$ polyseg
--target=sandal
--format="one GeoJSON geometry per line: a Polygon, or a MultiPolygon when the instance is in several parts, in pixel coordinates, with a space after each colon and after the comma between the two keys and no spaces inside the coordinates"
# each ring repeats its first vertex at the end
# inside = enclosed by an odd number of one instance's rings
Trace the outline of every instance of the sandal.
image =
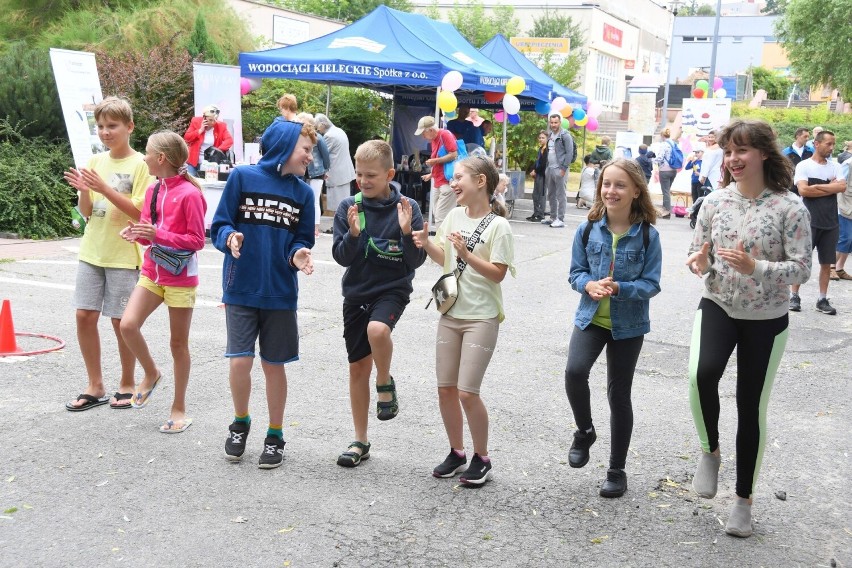
{"type": "Polygon", "coordinates": [[[342,453],[337,460],[337,465],[350,468],[355,467],[360,464],[362,460],[369,459],[369,453],[371,445],[368,441],[366,444],[358,441],[353,441],[348,447],[346,452],[342,453]],[[350,451],[353,447],[361,450],[362,452],[350,451]]]}
{"type": "Polygon", "coordinates": [[[118,410],[132,408],[132,403],[133,393],[125,393],[115,392],[114,396],[116,403],[110,403],[110,408],[118,410]],[[125,400],[129,402],[126,404],[122,404],[120,403],[125,400]]]}
{"type": "Polygon", "coordinates": [[[386,385],[377,385],[376,388],[377,393],[381,393],[388,392],[392,393],[392,400],[388,402],[377,401],[377,418],[382,421],[390,420],[397,416],[399,408],[394,379],[390,376],[390,383],[386,385]]]}

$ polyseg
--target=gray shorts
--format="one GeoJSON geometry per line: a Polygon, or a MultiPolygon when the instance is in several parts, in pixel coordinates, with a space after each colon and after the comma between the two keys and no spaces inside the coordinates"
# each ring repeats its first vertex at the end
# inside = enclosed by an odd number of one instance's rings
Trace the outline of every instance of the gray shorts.
{"type": "Polygon", "coordinates": [[[236,305],[225,305],[227,337],[226,357],[255,357],[255,344],[259,337],[260,356],[263,361],[273,364],[283,364],[298,360],[299,337],[296,310],[272,310],[236,305]]]}
{"type": "Polygon", "coordinates": [[[106,268],[79,261],[76,276],[75,290],[72,302],[76,309],[101,312],[104,316],[118,319],[122,317],[132,292],[139,278],[139,270],[123,268],[106,268]]]}

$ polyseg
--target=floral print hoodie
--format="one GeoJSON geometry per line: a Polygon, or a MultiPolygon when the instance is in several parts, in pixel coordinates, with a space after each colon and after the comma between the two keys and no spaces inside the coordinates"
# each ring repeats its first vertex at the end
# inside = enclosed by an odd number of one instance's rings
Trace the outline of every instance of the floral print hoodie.
{"type": "Polygon", "coordinates": [[[734,182],[727,187],[714,191],[703,200],[688,254],[698,251],[706,241],[710,243],[710,265],[705,282],[704,297],[716,303],[732,318],[750,320],[774,319],[788,313],[790,284],[804,284],[810,278],[812,253],[810,215],[798,196],[788,191],[779,192],[766,189],[755,199],[744,197],[734,182]],[[757,261],[752,275],[742,275],[713,253],[720,248],[736,248],[739,241],[743,241],[744,249],[757,261]]]}

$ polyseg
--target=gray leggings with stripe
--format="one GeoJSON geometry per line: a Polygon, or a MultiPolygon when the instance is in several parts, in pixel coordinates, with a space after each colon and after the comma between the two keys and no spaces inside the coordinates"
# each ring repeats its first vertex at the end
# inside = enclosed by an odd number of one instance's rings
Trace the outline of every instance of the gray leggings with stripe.
{"type": "Polygon", "coordinates": [[[689,360],[690,389],[689,396],[693,418],[702,448],[706,452],[715,451],[719,446],[718,424],[720,409],[718,386],[733,350],[737,348],[737,372],[736,395],[738,422],[736,441],[736,495],[747,499],[751,497],[761,464],[766,441],[766,418],[769,397],[788,336],[788,314],[769,320],[746,320],[730,318],[717,304],[706,298],[701,299],[694,323],[689,360]]]}

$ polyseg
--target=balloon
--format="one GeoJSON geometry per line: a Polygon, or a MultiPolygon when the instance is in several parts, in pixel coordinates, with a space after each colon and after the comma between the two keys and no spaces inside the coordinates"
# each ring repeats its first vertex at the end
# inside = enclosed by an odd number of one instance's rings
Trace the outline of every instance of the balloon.
{"type": "Polygon", "coordinates": [[[249,83],[251,88],[250,90],[252,91],[256,90],[260,87],[262,83],[262,79],[260,78],[249,78],[247,79],[249,83]]]}
{"type": "Polygon", "coordinates": [[[457,99],[455,95],[450,91],[441,91],[438,96],[438,104],[441,110],[445,112],[449,112],[454,111],[457,107],[457,99]]]}
{"type": "Polygon", "coordinates": [[[559,112],[563,117],[567,118],[571,116],[572,116],[573,110],[571,106],[569,105],[564,106],[559,112]]]}
{"type": "Polygon", "coordinates": [[[514,76],[510,78],[506,85],[506,93],[512,95],[516,95],[520,94],[524,90],[526,86],[525,82],[523,78],[518,76],[514,76]]]}
{"type": "Polygon", "coordinates": [[[565,98],[560,96],[555,98],[551,103],[551,110],[554,112],[558,112],[564,107],[568,104],[565,98]]]}
{"type": "Polygon", "coordinates": [[[706,93],[707,92],[701,89],[697,88],[692,91],[692,93],[695,99],[696,98],[700,99],[705,97],[706,93]]]}
{"type": "Polygon", "coordinates": [[[508,120],[509,124],[513,124],[513,125],[521,123],[520,122],[520,116],[517,114],[511,114],[508,116],[508,120]]]}
{"type": "Polygon", "coordinates": [[[485,100],[490,103],[496,103],[501,101],[504,97],[504,93],[494,92],[485,92],[484,95],[485,100]]]}
{"type": "Polygon", "coordinates": [[[498,122],[503,122],[506,115],[504,111],[499,111],[494,114],[494,120],[498,122]]]}
{"type": "Polygon", "coordinates": [[[463,82],[463,77],[461,73],[454,70],[449,72],[443,77],[441,85],[443,90],[452,92],[460,88],[463,82]]]}
{"type": "Polygon", "coordinates": [[[539,114],[544,115],[548,115],[551,109],[550,103],[546,101],[538,101],[535,106],[535,111],[539,114]]]}
{"type": "Polygon", "coordinates": [[[588,120],[586,127],[588,131],[595,131],[599,128],[599,124],[597,119],[593,117],[589,117],[588,120]]]}
{"type": "Polygon", "coordinates": [[[709,84],[707,80],[703,80],[696,81],[696,88],[700,89],[706,92],[707,91],[709,90],[709,84]]]}
{"type": "Polygon", "coordinates": [[[505,111],[509,114],[517,114],[520,109],[520,102],[517,97],[511,94],[506,94],[503,99],[503,107],[505,111]]]}
{"type": "Polygon", "coordinates": [[[570,122],[569,122],[568,118],[563,118],[561,122],[561,124],[562,128],[567,130],[570,126],[570,122]]]}
{"type": "Polygon", "coordinates": [[[243,96],[247,94],[251,91],[251,85],[248,79],[244,78],[240,78],[240,94],[243,96]]]}
{"type": "Polygon", "coordinates": [[[452,120],[456,118],[457,117],[457,113],[456,111],[453,111],[449,112],[445,112],[444,114],[444,118],[448,120],[452,120]]]}
{"type": "Polygon", "coordinates": [[[717,90],[721,89],[723,86],[723,80],[719,77],[715,77],[713,81],[713,87],[714,91],[717,90]]]}
{"type": "Polygon", "coordinates": [[[588,116],[584,115],[582,119],[578,120],[574,120],[576,125],[581,127],[586,126],[589,120],[588,116]]]}
{"type": "Polygon", "coordinates": [[[722,88],[718,88],[714,93],[714,97],[720,99],[725,98],[727,97],[727,93],[726,89],[722,88]]]}
{"type": "Polygon", "coordinates": [[[586,118],[586,113],[583,109],[579,108],[577,108],[573,110],[573,117],[576,121],[580,121],[586,118]]]}
{"type": "Polygon", "coordinates": [[[587,111],[587,115],[592,118],[597,118],[601,113],[603,109],[601,104],[596,101],[589,103],[587,111]]]}

